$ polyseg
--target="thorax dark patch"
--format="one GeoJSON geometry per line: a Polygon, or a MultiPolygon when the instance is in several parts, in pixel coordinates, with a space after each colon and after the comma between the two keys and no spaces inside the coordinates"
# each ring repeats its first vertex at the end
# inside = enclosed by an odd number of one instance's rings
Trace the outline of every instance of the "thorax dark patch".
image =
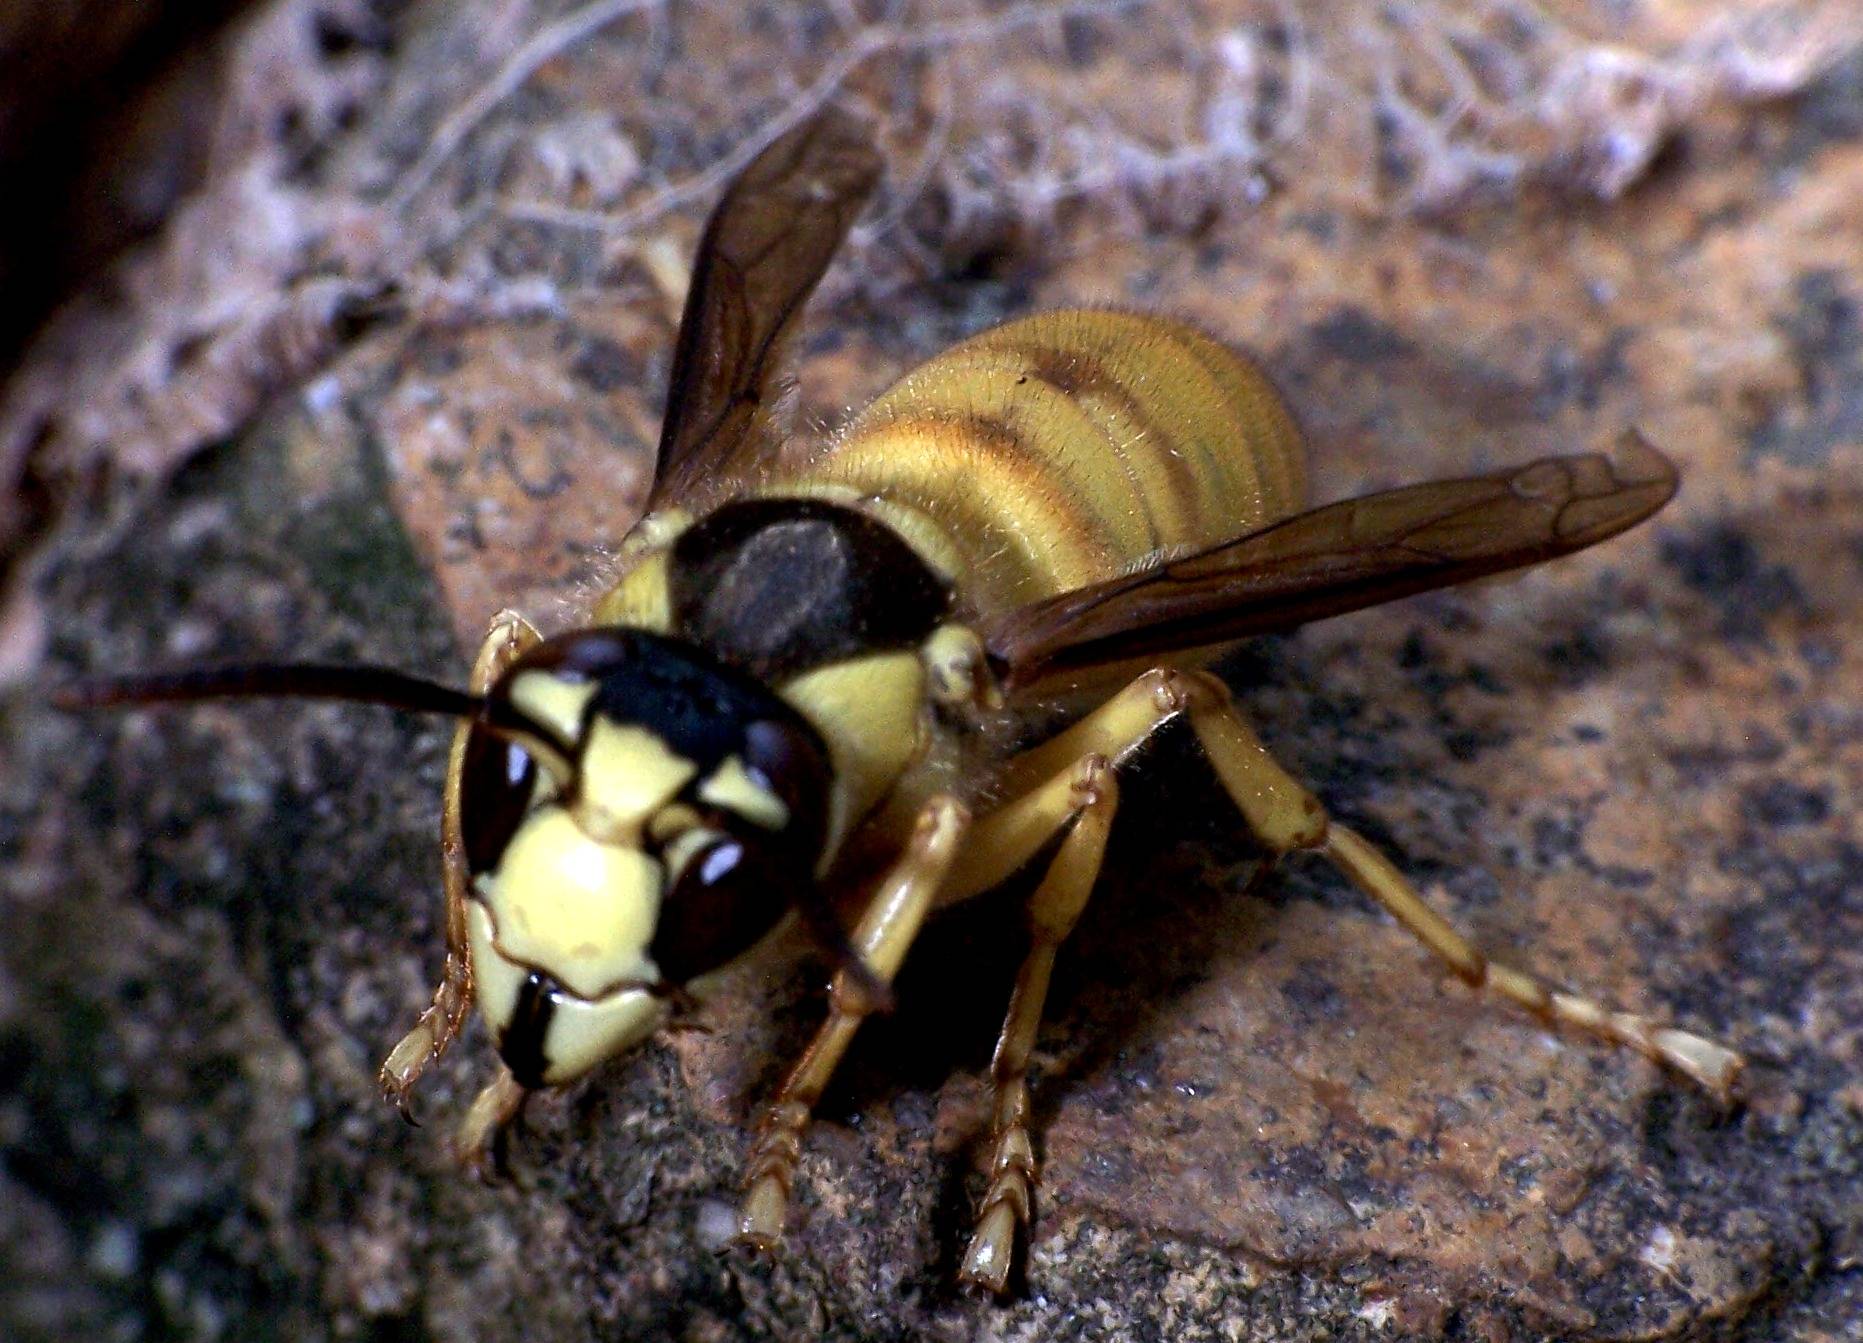
{"type": "Polygon", "coordinates": [[[813,499],[761,499],[726,505],[684,532],[673,546],[670,589],[676,632],[725,660],[766,678],[779,678],[843,658],[916,646],[944,619],[951,605],[951,591],[908,544],[887,526],[853,509],[813,499]]]}

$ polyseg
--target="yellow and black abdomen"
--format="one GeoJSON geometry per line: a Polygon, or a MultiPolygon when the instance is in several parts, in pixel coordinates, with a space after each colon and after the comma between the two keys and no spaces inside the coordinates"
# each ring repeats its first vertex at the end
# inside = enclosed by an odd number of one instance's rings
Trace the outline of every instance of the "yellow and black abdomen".
{"type": "Polygon", "coordinates": [[[1290,414],[1266,378],[1250,361],[1182,322],[1116,310],[1063,310],[1007,323],[964,341],[906,374],[792,479],[773,483],[777,493],[840,485],[871,498],[929,558],[954,564],[972,610],[998,611],[1113,576],[1161,552],[1198,550],[1287,516],[1305,503],[1303,444],[1290,414]]]}

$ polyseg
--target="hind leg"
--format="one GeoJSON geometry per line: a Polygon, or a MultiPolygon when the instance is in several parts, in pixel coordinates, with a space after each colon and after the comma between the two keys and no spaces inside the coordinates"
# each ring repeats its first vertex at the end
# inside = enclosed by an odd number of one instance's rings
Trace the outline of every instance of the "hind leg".
{"type": "MultiPolygon", "coordinates": [[[[442,847],[446,948],[443,976],[428,1008],[382,1063],[378,1081],[386,1097],[407,1116],[411,1091],[426,1069],[439,1059],[459,1033],[471,1008],[473,983],[466,928],[468,885],[461,813],[462,780],[470,725],[462,723],[454,734],[443,800],[442,847]]],[[[476,659],[468,686],[474,694],[483,694],[507,668],[542,638],[522,616],[507,610],[494,618],[476,659]]]]}
{"type": "Polygon", "coordinates": [[[1258,837],[1276,854],[1307,850],[1323,858],[1390,913],[1450,969],[1472,987],[1494,991],[1554,1025],[1578,1028],[1636,1052],[1683,1074],[1723,1101],[1730,1099],[1744,1064],[1740,1056],[1716,1043],[1552,987],[1526,972],[1491,960],[1424,902],[1392,862],[1355,832],[1329,819],[1317,799],[1282,770],[1235,708],[1225,687],[1211,676],[1196,674],[1182,677],[1189,721],[1225,788],[1258,837]]]}
{"type": "Polygon", "coordinates": [[[1140,724],[1156,725],[1180,715],[1186,718],[1226,791],[1260,841],[1276,856],[1305,851],[1324,858],[1391,914],[1466,983],[1497,992],[1553,1024],[1581,1029],[1636,1051],[1683,1074],[1720,1099],[1730,1098],[1744,1064],[1740,1056],[1716,1043],[1548,986],[1525,971],[1492,961],[1427,905],[1394,865],[1356,833],[1332,821],[1317,798],[1286,773],[1239,714],[1223,682],[1206,673],[1159,670],[1146,673],[1096,711],[1056,737],[1019,757],[1010,765],[1010,789],[1049,774],[1087,753],[1100,752],[1119,760],[1145,739],[1140,724]]]}
{"type": "Polygon", "coordinates": [[[1740,1055],[1700,1036],[1660,1025],[1638,1015],[1609,1008],[1593,1000],[1549,986],[1526,972],[1491,960],[1425,904],[1392,862],[1355,832],[1333,823],[1322,842],[1313,849],[1389,912],[1467,984],[1500,993],[1551,1024],[1578,1028],[1640,1053],[1659,1064],[1683,1074],[1725,1103],[1732,1099],[1744,1062],[1740,1055]]]}

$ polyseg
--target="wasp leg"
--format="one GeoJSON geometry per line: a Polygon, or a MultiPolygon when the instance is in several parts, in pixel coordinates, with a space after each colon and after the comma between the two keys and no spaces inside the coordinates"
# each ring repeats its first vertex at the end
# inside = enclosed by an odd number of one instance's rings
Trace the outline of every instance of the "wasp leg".
{"type": "MultiPolygon", "coordinates": [[[[470,724],[461,724],[452,741],[443,801],[442,854],[445,915],[446,956],[442,978],[431,1003],[405,1037],[391,1051],[381,1066],[378,1081],[386,1097],[407,1116],[411,1090],[428,1067],[440,1058],[458,1034],[471,1008],[473,983],[466,927],[469,877],[466,867],[461,811],[463,772],[470,724]]],[[[494,618],[472,668],[469,686],[473,694],[484,694],[504,670],[542,638],[534,627],[514,611],[504,611],[494,618]]]]}
{"type": "Polygon", "coordinates": [[[1011,799],[974,826],[963,858],[947,882],[945,903],[955,902],[999,884],[1058,834],[1067,832],[1026,909],[1031,945],[1018,976],[992,1063],[994,1102],[991,1177],[959,1275],[961,1280],[999,1294],[1005,1291],[1018,1233],[1029,1224],[1037,1165],[1027,1128],[1027,1065],[1036,1039],[1055,954],[1081,913],[1097,878],[1118,797],[1114,769],[1135,754],[1159,729],[1204,700],[1192,679],[1167,670],[1155,670],[1140,677],[1070,729],[1009,761],[994,782],[998,795],[1011,799]]]}
{"type": "Polygon", "coordinates": [[[474,1099],[455,1139],[453,1151],[458,1161],[486,1181],[504,1169],[501,1145],[502,1136],[521,1111],[530,1092],[518,1083],[508,1068],[500,1062],[495,1078],[474,1099]]]}
{"type": "Polygon", "coordinates": [[[1724,1103],[1732,1101],[1744,1063],[1741,1055],[1698,1035],[1659,1025],[1640,1015],[1611,1009],[1591,999],[1550,987],[1523,971],[1491,961],[1426,905],[1390,860],[1350,829],[1334,823],[1317,851],[1380,904],[1470,986],[1493,989],[1549,1022],[1584,1029],[1618,1045],[1633,1049],[1660,1064],[1681,1072],[1724,1103]]]}
{"type": "Polygon", "coordinates": [[[976,1226],[959,1274],[962,1281],[1001,1295],[1006,1289],[1018,1233],[1029,1224],[1037,1164],[1028,1129],[1029,1098],[1026,1075],[1039,1028],[1056,951],[1076,924],[1098,877],[1119,793],[1112,767],[1104,754],[1089,754],[1046,783],[992,813],[973,828],[967,850],[989,858],[953,874],[951,891],[958,897],[989,884],[1007,858],[1024,860],[1056,833],[1066,833],[1025,909],[1030,947],[1020,969],[990,1067],[994,1094],[990,1183],[977,1213],[976,1226]]]}
{"type": "Polygon", "coordinates": [[[1203,672],[1147,671],[1099,709],[1056,737],[1011,761],[998,787],[1009,797],[1085,754],[1101,752],[1120,764],[1161,724],[1181,714],[1187,717],[1206,755],[1252,831],[1275,856],[1309,850],[1326,858],[1390,913],[1470,985],[1494,989],[1552,1023],[1577,1027],[1638,1051],[1687,1076],[1720,1099],[1730,1098],[1744,1063],[1739,1055],[1713,1042],[1542,984],[1528,973],[1489,960],[1425,904],[1393,864],[1354,832],[1330,820],[1320,802],[1277,763],[1236,709],[1223,682],[1203,672]]]}
{"type": "Polygon", "coordinates": [[[1395,866],[1359,835],[1329,819],[1319,801],[1280,767],[1236,710],[1225,687],[1213,677],[1200,673],[1177,676],[1192,728],[1227,791],[1259,838],[1277,855],[1303,849],[1322,856],[1383,907],[1470,986],[1497,991],[1552,1024],[1581,1028],[1684,1074],[1722,1101],[1730,1100],[1744,1062],[1738,1054],[1710,1041],[1551,987],[1527,973],[1490,960],[1427,905],[1395,866]]]}
{"type": "MultiPolygon", "coordinates": [[[[875,1005],[845,968],[833,977],[830,1015],[762,1114],[747,1164],[746,1189],[740,1208],[738,1241],[763,1251],[773,1247],[780,1239],[802,1137],[817,1102],[862,1020],[875,1005]]],[[[947,796],[932,798],[920,812],[911,841],[880,883],[850,941],[874,979],[884,986],[891,983],[955,859],[958,842],[970,823],[966,808],[947,796]]]]}

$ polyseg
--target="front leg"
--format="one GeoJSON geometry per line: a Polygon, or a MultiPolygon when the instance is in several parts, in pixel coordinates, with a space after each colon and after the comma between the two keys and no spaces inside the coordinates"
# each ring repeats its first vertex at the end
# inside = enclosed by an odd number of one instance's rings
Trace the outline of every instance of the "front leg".
{"type": "MultiPolygon", "coordinates": [[[[830,1015],[761,1116],[747,1166],[746,1189],[740,1208],[738,1241],[763,1251],[780,1241],[803,1134],[822,1093],[864,1017],[874,1008],[873,995],[845,965],[833,978],[830,1015]]],[[[883,986],[891,983],[956,858],[958,844],[970,822],[966,809],[954,799],[939,795],[924,806],[905,851],[882,879],[850,941],[869,977],[883,986]]]]}
{"type": "MultiPolygon", "coordinates": [[[[439,1059],[460,1032],[472,1005],[473,983],[466,924],[470,877],[466,864],[462,812],[463,776],[473,725],[464,722],[456,730],[449,757],[442,816],[442,854],[445,913],[446,956],[442,978],[431,1003],[405,1037],[391,1051],[380,1068],[379,1083],[386,1097],[407,1116],[411,1090],[427,1068],[439,1059]]],[[[542,639],[536,629],[514,611],[504,611],[494,618],[472,669],[469,686],[473,694],[484,694],[511,664],[542,639]]]]}

